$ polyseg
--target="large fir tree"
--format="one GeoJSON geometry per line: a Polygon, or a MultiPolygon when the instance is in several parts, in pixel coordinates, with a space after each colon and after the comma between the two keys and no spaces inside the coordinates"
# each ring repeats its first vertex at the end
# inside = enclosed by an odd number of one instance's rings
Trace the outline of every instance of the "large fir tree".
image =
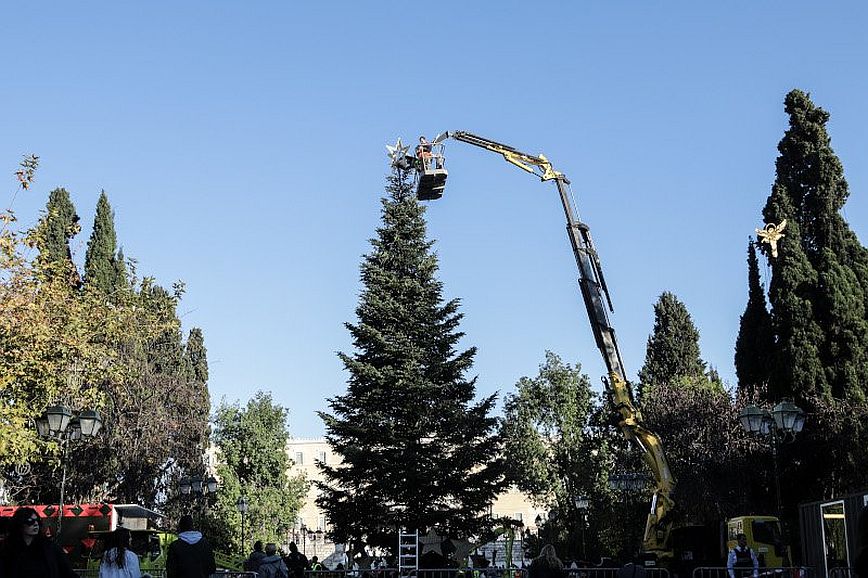
{"type": "Polygon", "coordinates": [[[97,204],[93,227],[87,248],[84,270],[84,284],[110,294],[122,284],[126,282],[126,276],[122,261],[122,256],[117,254],[117,241],[114,223],[114,214],[108,200],[106,193],[102,190],[97,204]]]}
{"type": "Polygon", "coordinates": [[[765,292],[761,283],[755,245],[752,241],[748,247],[748,300],[746,308],[740,319],[740,325],[735,347],[735,366],[739,389],[764,390],[768,383],[774,343],[771,327],[771,317],[768,311],[765,292]]]}
{"type": "Polygon", "coordinates": [[[763,212],[766,222],[779,223],[786,218],[785,236],[779,243],[778,257],[772,257],[767,245],[764,250],[771,263],[773,273],[769,294],[777,346],[769,390],[771,397],[791,396],[801,400],[814,395],[833,396],[839,398],[864,399],[868,390],[868,319],[866,315],[866,298],[868,286],[868,254],[839,212],[849,194],[841,163],[832,149],[825,126],[830,114],[815,105],[804,91],[793,90],[785,97],[785,109],[789,117],[789,127],[778,146],[780,155],[776,161],[776,180],[763,212]]]}
{"type": "Polygon", "coordinates": [[[328,515],[335,539],[359,545],[363,542],[394,547],[394,529],[399,527],[423,530],[435,528],[444,535],[465,536],[480,533],[487,524],[486,510],[503,485],[504,477],[493,411],[494,395],[475,402],[475,378],[467,378],[476,349],[457,350],[463,334],[457,329],[462,316],[457,298],[444,302],[441,283],[436,277],[438,263],[427,238],[423,207],[414,199],[406,174],[397,172],[390,177],[382,204],[382,223],[361,266],[362,293],[356,310],[357,322],[345,324],[353,338],[355,352],[338,354],[349,373],[347,393],[329,400],[332,413],[320,413],[327,430],[326,439],[343,460],[340,466],[320,465],[326,480],[318,484],[322,495],[316,502],[328,515]]]}
{"type": "Polygon", "coordinates": [[[648,338],[645,362],[638,375],[643,389],[661,384],[671,384],[683,378],[705,377],[706,365],[700,357],[699,334],[685,305],[672,292],[663,292],[654,306],[655,320],[652,333],[648,338]]]}

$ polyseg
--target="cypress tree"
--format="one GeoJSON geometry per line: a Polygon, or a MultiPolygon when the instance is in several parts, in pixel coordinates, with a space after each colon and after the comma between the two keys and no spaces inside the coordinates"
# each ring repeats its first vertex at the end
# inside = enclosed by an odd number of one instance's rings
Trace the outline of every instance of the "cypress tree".
{"type": "Polygon", "coordinates": [[[114,216],[105,191],[101,191],[96,210],[92,232],[87,247],[84,270],[84,283],[107,293],[111,293],[116,289],[119,277],[116,234],[114,224],[114,216]]]}
{"type": "Polygon", "coordinates": [[[394,528],[420,529],[437,528],[441,535],[464,536],[477,534],[488,524],[487,507],[502,488],[504,475],[493,412],[494,395],[475,402],[475,378],[466,378],[477,349],[456,350],[463,335],[458,329],[462,316],[457,298],[444,302],[442,284],[436,277],[438,262],[426,233],[424,210],[412,195],[406,174],[397,170],[389,179],[382,205],[382,223],[361,266],[362,290],[356,312],[357,322],[345,324],[352,336],[355,353],[338,353],[349,375],[346,393],[328,400],[332,413],[321,413],[330,446],[343,458],[341,466],[320,465],[326,481],[318,484],[321,494],[316,503],[327,512],[336,541],[352,542],[356,549],[363,542],[395,548],[394,528]]]}
{"type": "Polygon", "coordinates": [[[80,230],[78,215],[67,191],[63,188],[57,188],[50,192],[44,216],[41,220],[38,231],[39,266],[42,271],[52,276],[56,274],[68,275],[73,285],[78,285],[80,281],[77,271],[73,262],[69,242],[80,230]]]}
{"type": "Polygon", "coordinates": [[[192,380],[201,384],[207,383],[209,374],[208,374],[207,351],[204,344],[204,337],[201,328],[192,328],[189,333],[186,345],[186,355],[188,363],[192,373],[192,380]]]}
{"type": "Polygon", "coordinates": [[[643,391],[648,387],[663,384],[671,384],[682,378],[705,377],[706,364],[700,359],[699,334],[685,305],[671,292],[663,292],[654,307],[655,319],[652,333],[648,338],[645,363],[639,373],[639,377],[643,391]]]}
{"type": "Polygon", "coordinates": [[[779,258],[770,258],[773,274],[770,290],[773,324],[777,340],[777,350],[770,387],[772,395],[797,397],[816,395],[864,399],[868,382],[868,320],[865,315],[868,283],[868,258],[865,250],[840,214],[849,192],[841,163],[832,149],[826,127],[830,114],[815,105],[804,91],[793,90],[785,97],[785,109],[789,117],[789,127],[778,146],[779,156],[776,161],[776,180],[763,213],[767,223],[788,220],[786,235],[779,244],[779,258]]]}
{"type": "Polygon", "coordinates": [[[755,245],[750,241],[748,248],[748,301],[744,312],[740,319],[739,331],[735,347],[735,366],[739,389],[765,390],[768,383],[770,372],[770,364],[773,358],[774,343],[771,327],[771,317],[767,307],[765,292],[761,283],[755,245]]]}

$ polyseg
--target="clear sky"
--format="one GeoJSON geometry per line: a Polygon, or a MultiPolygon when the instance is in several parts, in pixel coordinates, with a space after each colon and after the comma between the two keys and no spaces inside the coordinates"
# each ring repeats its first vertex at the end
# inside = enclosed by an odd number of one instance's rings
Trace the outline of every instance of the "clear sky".
{"type": "MultiPolygon", "coordinates": [[[[82,261],[99,191],[107,190],[124,252],[166,286],[181,278],[189,290],[179,309],[185,328],[203,327],[209,354],[212,400],[242,400],[264,388],[289,409],[293,435],[316,436],[324,430],[314,412],[345,389],[346,376],[334,352],[351,348],[343,322],[353,320],[359,291],[358,268],[378,221],[387,163],[385,144],[461,128],[550,158],[571,180],[580,215],[592,228],[616,308],[613,319],[631,378],[643,363],[656,298],[667,289],[685,301],[701,333],[702,355],[733,384],[733,346],[746,298],[746,248],[774,179],[775,148],[786,127],[782,98],[796,86],[833,114],[828,128],[852,189],[845,215],[864,243],[868,233],[868,10],[864,2],[450,2],[205,2],[20,2],[3,4],[0,50],[4,73],[0,102],[0,163],[10,180],[22,153],[37,153],[43,159],[35,189],[17,198],[14,207],[24,226],[35,222],[51,188],[64,185],[71,192],[85,229],[76,242],[77,259],[82,261]]],[[[603,372],[576,284],[577,275],[554,185],[541,183],[485,151],[454,142],[446,148],[449,178],[445,197],[428,209],[429,233],[436,241],[446,296],[462,298],[467,345],[477,345],[478,393],[510,392],[519,376],[535,374],[547,348],[583,366],[595,384],[603,372]]]]}

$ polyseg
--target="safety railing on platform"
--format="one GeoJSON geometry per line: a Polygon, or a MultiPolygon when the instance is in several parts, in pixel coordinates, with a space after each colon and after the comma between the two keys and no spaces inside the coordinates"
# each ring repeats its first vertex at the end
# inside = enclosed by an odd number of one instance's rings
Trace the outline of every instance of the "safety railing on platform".
{"type": "Polygon", "coordinates": [[[853,568],[847,567],[837,567],[828,569],[828,578],[856,578],[856,574],[853,568]]]}
{"type": "MultiPolygon", "coordinates": [[[[781,567],[779,568],[760,568],[757,574],[759,578],[816,578],[812,568],[808,567],[781,567]]],[[[692,578],[729,578],[729,570],[725,567],[698,567],[694,569],[692,578]]],[[[754,575],[751,569],[738,568],[733,570],[736,578],[750,578],[754,575]]],[[[838,578],[847,578],[843,576],[838,578]]]]}

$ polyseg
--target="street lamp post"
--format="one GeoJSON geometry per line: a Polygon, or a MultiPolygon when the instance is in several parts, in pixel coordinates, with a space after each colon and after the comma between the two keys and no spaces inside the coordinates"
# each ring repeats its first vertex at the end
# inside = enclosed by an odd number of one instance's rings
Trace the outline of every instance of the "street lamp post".
{"type": "MultiPolygon", "coordinates": [[[[636,472],[628,472],[626,473],[616,474],[610,477],[609,482],[610,488],[621,493],[624,506],[624,513],[625,523],[628,516],[629,510],[628,499],[633,495],[645,489],[649,482],[648,476],[642,473],[636,472]]],[[[632,555],[631,541],[626,529],[624,536],[625,541],[624,546],[626,555],[632,555]]],[[[631,526],[628,523],[627,527],[631,526]]]]}
{"type": "Polygon", "coordinates": [[[805,420],[805,412],[789,400],[784,400],[775,405],[771,411],[764,410],[754,405],[748,405],[739,413],[739,420],[742,427],[746,432],[771,438],[772,453],[776,493],[776,502],[778,518],[783,524],[778,453],[778,447],[780,443],[791,443],[795,440],[796,434],[802,430],[805,420]]]}
{"type": "Polygon", "coordinates": [[[36,421],[36,429],[39,436],[43,438],[56,440],[61,446],[62,479],[60,489],[60,498],[56,537],[59,537],[62,525],[65,495],[65,486],[67,474],[67,465],[69,450],[69,442],[92,438],[98,434],[103,424],[102,420],[98,412],[94,410],[84,410],[77,414],[63,404],[58,404],[48,407],[45,411],[36,421]]]}
{"type": "Polygon", "coordinates": [[[308,529],[305,524],[302,524],[300,530],[302,534],[303,544],[303,553],[305,557],[307,556],[306,547],[306,543],[307,539],[308,529]]]}
{"type": "Polygon", "coordinates": [[[587,560],[586,546],[585,533],[587,525],[589,504],[589,500],[587,496],[579,495],[581,496],[574,496],[574,505],[581,521],[582,554],[583,560],[587,560]]]}
{"type": "Polygon", "coordinates": [[[212,475],[204,479],[198,476],[190,478],[186,477],[181,479],[179,483],[179,488],[182,495],[186,497],[192,496],[195,501],[198,505],[200,527],[204,521],[204,513],[207,502],[209,496],[216,494],[218,487],[218,481],[212,475]]]}
{"type": "Polygon", "coordinates": [[[245,516],[248,510],[249,505],[247,501],[246,496],[242,495],[238,499],[236,503],[236,507],[241,516],[241,532],[240,541],[241,555],[243,556],[245,552],[244,544],[245,534],[245,516]]]}

